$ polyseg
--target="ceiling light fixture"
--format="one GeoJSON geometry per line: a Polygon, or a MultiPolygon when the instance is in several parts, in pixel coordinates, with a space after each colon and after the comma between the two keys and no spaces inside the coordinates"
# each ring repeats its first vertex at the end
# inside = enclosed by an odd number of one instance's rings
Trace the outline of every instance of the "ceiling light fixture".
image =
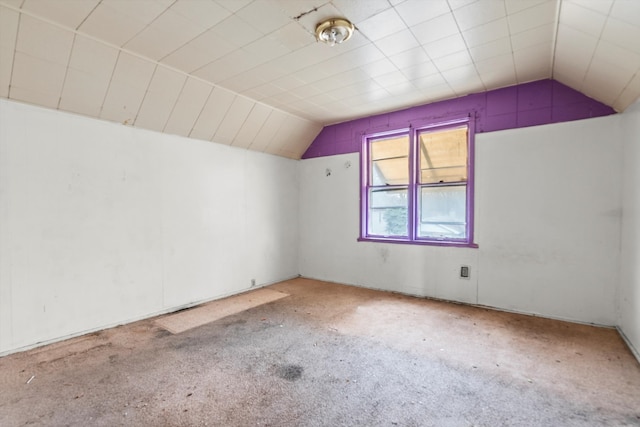
{"type": "Polygon", "coordinates": [[[342,43],[351,37],[355,28],[353,24],[345,19],[337,18],[333,18],[324,21],[318,24],[315,32],[317,40],[325,43],[331,46],[342,43]]]}

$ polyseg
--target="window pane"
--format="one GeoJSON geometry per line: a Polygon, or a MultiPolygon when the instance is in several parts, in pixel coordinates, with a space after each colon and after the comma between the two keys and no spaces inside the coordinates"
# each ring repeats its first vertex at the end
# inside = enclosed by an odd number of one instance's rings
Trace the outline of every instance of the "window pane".
{"type": "Polygon", "coordinates": [[[371,189],[369,195],[368,226],[368,234],[380,236],[408,236],[408,188],[400,189],[371,189]]]}
{"type": "Polygon", "coordinates": [[[370,145],[371,160],[370,177],[371,185],[407,185],[409,181],[409,139],[408,134],[386,138],[371,140],[370,145]]]}
{"type": "Polygon", "coordinates": [[[467,126],[463,127],[429,132],[423,132],[419,134],[420,164],[420,183],[435,183],[458,182],[467,180],[467,126]]]}
{"type": "Polygon", "coordinates": [[[430,187],[421,187],[419,194],[419,213],[418,236],[439,239],[462,239],[466,238],[466,186],[460,186],[430,187]]]}

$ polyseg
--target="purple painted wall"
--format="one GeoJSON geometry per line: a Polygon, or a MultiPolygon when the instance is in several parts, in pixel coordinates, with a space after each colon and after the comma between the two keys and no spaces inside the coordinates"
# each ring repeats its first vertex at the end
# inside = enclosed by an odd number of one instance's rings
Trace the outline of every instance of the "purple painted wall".
{"type": "Polygon", "coordinates": [[[410,123],[444,120],[471,114],[476,116],[475,132],[479,133],[590,118],[615,114],[612,108],[590,98],[554,80],[538,81],[434,103],[337,124],[324,127],[304,154],[303,159],[358,152],[360,148],[361,135],[369,132],[408,127],[410,123]]]}

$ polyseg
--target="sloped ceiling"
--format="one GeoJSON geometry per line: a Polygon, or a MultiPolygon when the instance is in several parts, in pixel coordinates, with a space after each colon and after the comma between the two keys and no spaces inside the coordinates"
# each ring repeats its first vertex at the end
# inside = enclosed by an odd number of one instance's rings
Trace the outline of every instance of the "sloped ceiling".
{"type": "Polygon", "coordinates": [[[323,125],[550,77],[622,112],[640,96],[640,0],[82,0],[0,0],[0,97],[150,129],[299,159],[323,125]],[[333,48],[317,42],[313,34],[317,23],[329,17],[344,17],[355,23],[357,29],[351,41],[333,48]]]}

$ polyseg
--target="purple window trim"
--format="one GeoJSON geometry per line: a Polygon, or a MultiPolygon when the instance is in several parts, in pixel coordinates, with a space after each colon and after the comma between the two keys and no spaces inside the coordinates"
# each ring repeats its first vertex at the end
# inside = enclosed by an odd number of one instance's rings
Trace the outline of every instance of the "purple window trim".
{"type": "Polygon", "coordinates": [[[357,240],[363,242],[377,242],[437,246],[479,248],[474,241],[474,205],[475,139],[475,128],[476,114],[471,114],[466,117],[449,118],[441,121],[417,120],[406,128],[378,132],[372,131],[363,133],[361,141],[360,154],[360,235],[357,240]],[[418,197],[419,183],[418,161],[415,156],[418,135],[423,131],[444,130],[461,126],[466,125],[468,131],[467,148],[467,167],[465,227],[466,239],[432,239],[418,237],[416,228],[417,220],[417,210],[416,205],[418,197]],[[410,149],[409,154],[409,163],[410,181],[408,187],[408,236],[389,236],[369,236],[369,186],[370,176],[370,141],[386,137],[398,136],[407,134],[409,138],[410,149]]]}

